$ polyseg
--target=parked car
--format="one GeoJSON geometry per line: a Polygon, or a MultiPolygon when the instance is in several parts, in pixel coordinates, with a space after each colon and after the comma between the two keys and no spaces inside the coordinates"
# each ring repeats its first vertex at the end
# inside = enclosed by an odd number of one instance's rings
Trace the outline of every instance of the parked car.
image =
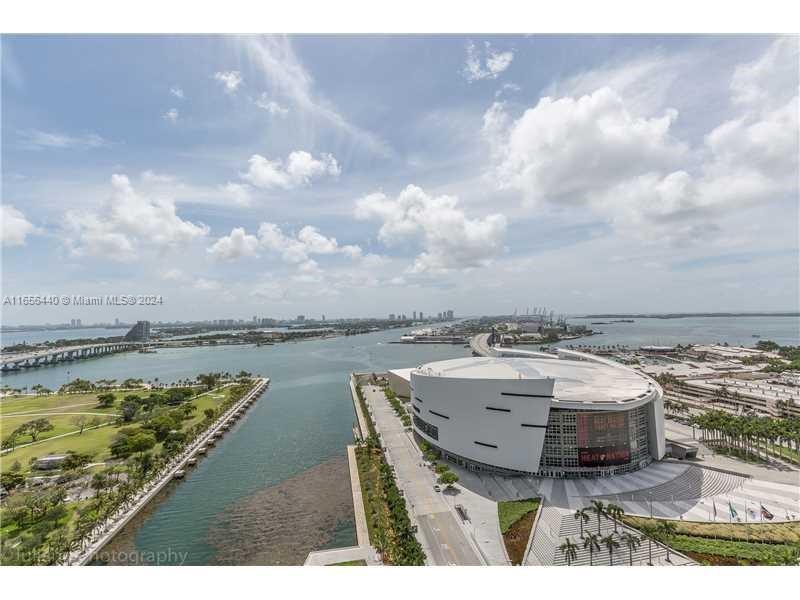
{"type": "Polygon", "coordinates": [[[441,491],[441,487],[437,484],[436,483],[433,487],[434,491],[439,492],[441,491]]]}

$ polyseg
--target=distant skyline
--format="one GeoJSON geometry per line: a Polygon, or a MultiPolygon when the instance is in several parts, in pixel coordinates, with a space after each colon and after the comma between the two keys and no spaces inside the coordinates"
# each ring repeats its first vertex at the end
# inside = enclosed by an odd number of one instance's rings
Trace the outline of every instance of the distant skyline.
{"type": "Polygon", "coordinates": [[[798,37],[752,36],[124,36],[2,36],[2,294],[156,294],[165,299],[158,307],[2,307],[2,324],[70,322],[190,320],[308,315],[386,317],[389,313],[453,309],[456,314],[505,314],[541,305],[564,314],[612,313],[790,311],[800,306],[798,210],[798,37]]]}

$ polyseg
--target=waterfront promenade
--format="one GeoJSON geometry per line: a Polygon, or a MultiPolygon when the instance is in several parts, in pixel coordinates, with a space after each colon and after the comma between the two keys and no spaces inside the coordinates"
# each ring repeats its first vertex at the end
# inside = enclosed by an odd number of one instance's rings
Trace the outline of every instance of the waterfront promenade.
{"type": "Polygon", "coordinates": [[[189,460],[196,456],[198,450],[209,442],[212,437],[224,431],[223,427],[235,417],[236,412],[248,406],[258,398],[269,386],[269,378],[258,378],[253,387],[246,395],[218,418],[210,427],[173,459],[140,490],[138,494],[105,521],[92,530],[89,545],[77,550],[70,554],[67,560],[68,565],[87,565],[101,549],[143,508],[174,478],[177,472],[185,469],[189,460]]]}
{"type": "Polygon", "coordinates": [[[394,467],[398,487],[403,491],[409,511],[410,521],[418,527],[417,537],[427,556],[426,565],[479,565],[490,564],[465,526],[459,522],[452,507],[441,492],[436,492],[433,487],[436,482],[436,475],[423,464],[421,453],[387,401],[382,388],[365,384],[362,389],[386,454],[387,463],[394,467]]]}

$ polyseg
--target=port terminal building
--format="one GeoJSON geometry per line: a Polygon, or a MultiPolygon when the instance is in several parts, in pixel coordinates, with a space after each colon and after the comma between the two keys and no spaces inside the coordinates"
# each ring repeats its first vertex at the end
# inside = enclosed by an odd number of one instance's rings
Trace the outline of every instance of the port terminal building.
{"type": "Polygon", "coordinates": [[[389,371],[389,384],[400,397],[408,397],[414,434],[441,452],[443,458],[471,470],[513,475],[532,475],[557,478],[591,478],[606,477],[638,470],[665,456],[663,390],[652,378],[613,361],[569,350],[560,350],[557,355],[515,352],[511,355],[471,357],[430,363],[413,368],[389,371]]]}

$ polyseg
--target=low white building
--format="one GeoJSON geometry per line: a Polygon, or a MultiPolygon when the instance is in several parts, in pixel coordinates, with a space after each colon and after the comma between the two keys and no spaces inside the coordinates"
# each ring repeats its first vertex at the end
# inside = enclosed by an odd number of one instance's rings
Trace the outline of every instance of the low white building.
{"type": "MultiPolygon", "coordinates": [[[[657,383],[645,375],[612,361],[575,352],[560,351],[558,356],[539,354],[535,357],[484,357],[456,359],[422,365],[408,373],[414,429],[418,436],[441,451],[446,459],[470,469],[555,477],[598,477],[634,471],[665,455],[662,390],[657,383]]],[[[406,372],[393,371],[398,377],[406,372]]]]}

